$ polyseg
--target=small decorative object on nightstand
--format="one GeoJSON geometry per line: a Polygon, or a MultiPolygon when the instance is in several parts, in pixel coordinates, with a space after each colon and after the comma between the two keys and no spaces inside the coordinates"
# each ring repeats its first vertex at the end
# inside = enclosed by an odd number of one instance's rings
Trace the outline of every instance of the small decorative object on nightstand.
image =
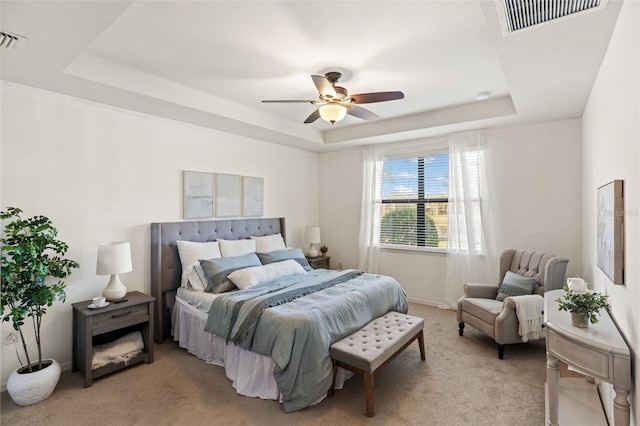
{"type": "Polygon", "coordinates": [[[317,257],[310,257],[306,257],[310,265],[313,269],[330,269],[330,260],[331,256],[317,257]]]}
{"type": "Polygon", "coordinates": [[[85,387],[91,386],[93,379],[97,378],[137,363],[145,361],[149,364],[153,362],[153,332],[154,302],[155,298],[140,292],[134,291],[126,293],[123,299],[110,303],[106,303],[101,307],[97,307],[89,300],[72,304],[73,308],[73,371],[81,371],[85,378],[85,387]],[[141,332],[144,345],[143,351],[124,361],[112,363],[92,369],[94,346],[111,342],[128,334],[137,331],[141,332]]]}

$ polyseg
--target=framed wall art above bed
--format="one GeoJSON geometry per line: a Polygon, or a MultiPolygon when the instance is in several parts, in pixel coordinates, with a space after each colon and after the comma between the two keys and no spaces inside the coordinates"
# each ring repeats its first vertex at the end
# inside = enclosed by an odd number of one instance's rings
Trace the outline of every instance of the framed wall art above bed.
{"type": "Polygon", "coordinates": [[[263,178],[244,176],[242,178],[242,217],[259,217],[263,215],[263,178]]]}
{"type": "Polygon", "coordinates": [[[216,173],[215,178],[216,206],[216,217],[239,217],[241,214],[241,176],[228,174],[216,173]]]}
{"type": "Polygon", "coordinates": [[[213,202],[213,173],[190,171],[183,171],[183,215],[185,219],[212,218],[214,213],[213,202]]]}

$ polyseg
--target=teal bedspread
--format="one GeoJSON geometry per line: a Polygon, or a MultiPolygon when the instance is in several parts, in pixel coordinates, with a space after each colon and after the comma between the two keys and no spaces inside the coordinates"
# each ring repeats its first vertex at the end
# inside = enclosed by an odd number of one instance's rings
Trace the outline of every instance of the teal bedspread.
{"type": "Polygon", "coordinates": [[[241,291],[227,293],[215,299],[211,308],[205,330],[224,338],[231,344],[237,344],[243,348],[270,357],[274,363],[274,378],[280,389],[284,410],[290,412],[302,409],[314,403],[326,394],[332,382],[332,369],[329,348],[332,343],[354,332],[373,319],[383,315],[391,310],[406,313],[408,309],[406,294],[400,285],[391,277],[368,274],[353,270],[339,271],[316,270],[303,275],[290,276],[241,291]]]}

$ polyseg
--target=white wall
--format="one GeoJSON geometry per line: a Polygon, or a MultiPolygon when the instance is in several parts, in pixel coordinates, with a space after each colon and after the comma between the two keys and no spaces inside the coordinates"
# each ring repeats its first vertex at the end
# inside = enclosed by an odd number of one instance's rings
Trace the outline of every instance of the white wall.
{"type": "MultiPolygon", "coordinates": [[[[525,126],[486,130],[487,152],[493,187],[500,250],[507,248],[536,249],[555,253],[569,258],[568,274],[582,274],[581,229],[580,213],[582,208],[580,163],[581,153],[581,131],[579,118],[525,126]]],[[[321,186],[320,213],[323,239],[330,249],[332,265],[342,263],[345,268],[357,266],[357,241],[359,229],[362,177],[362,149],[352,150],[320,154],[319,170],[321,186]]],[[[382,251],[380,261],[380,273],[391,275],[401,283],[412,300],[427,303],[444,304],[444,284],[446,277],[446,255],[412,251],[382,251]]]]}
{"type": "MultiPolygon", "coordinates": [[[[640,3],[633,1],[624,1],[609,46],[582,118],[583,147],[583,257],[585,276],[595,289],[610,295],[613,316],[635,355],[634,361],[636,387],[640,376],[639,362],[640,326],[640,312],[638,308],[640,300],[640,228],[639,224],[640,198],[640,3]],[[624,179],[624,228],[625,285],[614,285],[597,266],[596,204],[597,188],[615,179],[624,179]]],[[[630,398],[635,420],[638,416],[637,410],[640,405],[640,396],[636,389],[630,398]]],[[[608,415],[612,412],[612,392],[609,386],[602,386],[607,395],[602,399],[607,402],[608,415]]]]}
{"type": "MultiPolygon", "coordinates": [[[[25,210],[25,218],[37,214],[48,216],[59,230],[59,238],[69,244],[68,257],[79,262],[81,266],[67,281],[67,303],[54,305],[45,318],[43,326],[43,348],[45,356],[57,359],[63,367],[70,368],[72,341],[72,303],[99,295],[108,278],[95,274],[97,244],[110,241],[131,241],[134,271],[121,277],[128,289],[150,293],[150,222],[182,220],[182,170],[228,173],[264,178],[264,217],[286,217],[289,246],[302,246],[304,227],[318,222],[318,158],[317,154],[123,110],[39,90],[1,82],[1,207],[15,206],[25,210]]],[[[9,373],[18,366],[13,346],[2,346],[2,384],[6,383],[9,373]]],[[[9,328],[8,323],[3,323],[2,330],[9,328]]]]}

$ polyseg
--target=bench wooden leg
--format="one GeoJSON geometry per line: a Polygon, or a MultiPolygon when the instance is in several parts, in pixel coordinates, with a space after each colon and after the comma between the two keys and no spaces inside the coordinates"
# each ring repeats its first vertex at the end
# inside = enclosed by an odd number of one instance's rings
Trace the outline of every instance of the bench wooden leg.
{"type": "Polygon", "coordinates": [[[334,394],[335,387],[337,375],[337,369],[338,367],[335,360],[332,360],[332,367],[333,377],[331,386],[328,391],[327,396],[331,398],[334,394]]]}
{"type": "Polygon", "coordinates": [[[374,417],[374,373],[370,372],[364,372],[365,399],[366,408],[365,413],[366,417],[374,417]]]}
{"type": "Polygon", "coordinates": [[[419,334],[418,335],[418,340],[421,357],[421,360],[426,360],[425,351],[424,341],[423,330],[420,330],[419,334]]]}

